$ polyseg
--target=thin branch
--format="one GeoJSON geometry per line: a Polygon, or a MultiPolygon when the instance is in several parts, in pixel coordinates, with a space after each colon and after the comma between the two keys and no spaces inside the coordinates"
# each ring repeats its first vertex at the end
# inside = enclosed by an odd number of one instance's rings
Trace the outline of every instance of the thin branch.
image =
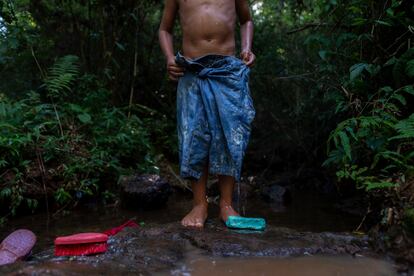
{"type": "Polygon", "coordinates": [[[33,47],[31,45],[30,50],[31,48],[31,53],[33,57],[40,72],[41,76],[41,77],[43,80],[46,79],[46,76],[43,71],[41,67],[40,63],[39,63],[34,51],[33,47]]]}
{"type": "Polygon", "coordinates": [[[275,80],[293,79],[300,78],[304,78],[302,77],[312,75],[315,73],[303,73],[305,74],[293,75],[282,77],[276,77],[275,80]]]}
{"type": "Polygon", "coordinates": [[[166,164],[166,166],[169,171],[178,181],[181,185],[181,187],[190,191],[191,193],[192,191],[192,189],[188,187],[188,186],[174,171],[169,164],[166,164]]]}
{"type": "Polygon", "coordinates": [[[351,27],[344,25],[332,24],[324,23],[320,22],[322,23],[309,23],[303,26],[292,30],[285,33],[289,35],[291,34],[303,31],[309,28],[329,27],[331,27],[342,28],[347,29],[351,27]]]}
{"type": "Polygon", "coordinates": [[[128,110],[128,119],[130,118],[131,114],[131,108],[133,101],[135,84],[135,80],[137,75],[137,69],[138,49],[138,44],[139,26],[138,21],[136,25],[134,52],[134,58],[133,73],[130,90],[130,94],[128,110]]]}
{"type": "Polygon", "coordinates": [[[41,173],[41,177],[42,181],[44,194],[45,200],[46,209],[47,215],[47,224],[49,224],[50,215],[49,210],[48,198],[47,194],[47,190],[45,181],[46,175],[46,171],[45,169],[42,155],[38,147],[36,145],[36,154],[39,168],[41,173]]]}

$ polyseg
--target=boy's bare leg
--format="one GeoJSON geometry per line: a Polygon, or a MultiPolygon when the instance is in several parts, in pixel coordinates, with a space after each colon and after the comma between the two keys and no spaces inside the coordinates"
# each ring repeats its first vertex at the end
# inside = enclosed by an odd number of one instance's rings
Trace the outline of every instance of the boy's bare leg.
{"type": "Polygon", "coordinates": [[[232,202],[233,192],[235,184],[235,178],[231,176],[223,175],[219,175],[219,182],[221,195],[220,198],[220,218],[225,222],[226,222],[229,216],[239,216],[239,214],[233,209],[232,202]]]}
{"type": "Polygon", "coordinates": [[[181,222],[183,226],[190,227],[203,227],[206,219],[207,219],[208,210],[208,206],[206,196],[206,187],[208,176],[208,167],[206,166],[203,173],[201,177],[198,181],[192,181],[193,201],[193,209],[183,218],[181,222]]]}

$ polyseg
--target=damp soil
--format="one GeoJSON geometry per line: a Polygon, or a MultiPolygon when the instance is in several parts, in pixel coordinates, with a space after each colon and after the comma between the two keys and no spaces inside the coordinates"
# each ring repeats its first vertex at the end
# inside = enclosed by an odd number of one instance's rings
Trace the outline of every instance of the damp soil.
{"type": "Polygon", "coordinates": [[[29,229],[36,233],[38,241],[31,256],[27,260],[0,268],[0,275],[82,275],[86,274],[115,275],[233,275],[397,275],[396,270],[392,262],[370,250],[368,238],[362,234],[352,234],[360,222],[361,218],[335,211],[328,198],[307,194],[296,195],[291,205],[283,207],[270,205],[257,198],[249,199],[239,206],[242,213],[247,216],[266,217],[268,228],[263,232],[229,230],[217,219],[218,207],[212,204],[206,227],[202,230],[186,229],[181,226],[179,221],[191,207],[191,199],[186,196],[174,194],[165,207],[157,210],[126,210],[116,207],[93,205],[74,210],[66,215],[53,218],[42,213],[14,219],[0,229],[0,237],[3,238],[13,230],[21,228],[29,229]],[[53,257],[53,241],[56,236],[84,232],[100,232],[119,225],[132,218],[141,223],[140,227],[127,229],[109,239],[109,248],[106,253],[94,256],[68,257],[53,257]]]}

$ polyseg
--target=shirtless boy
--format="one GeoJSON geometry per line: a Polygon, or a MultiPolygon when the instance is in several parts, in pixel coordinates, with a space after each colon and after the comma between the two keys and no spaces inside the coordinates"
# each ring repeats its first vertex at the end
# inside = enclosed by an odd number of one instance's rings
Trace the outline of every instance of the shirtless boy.
{"type": "Polygon", "coordinates": [[[255,114],[248,87],[249,67],[255,62],[255,56],[252,52],[253,24],[247,0],[166,0],[159,32],[160,44],[167,61],[167,69],[170,80],[179,81],[177,92],[177,125],[179,141],[180,174],[183,178],[190,179],[193,192],[193,208],[182,220],[183,226],[203,227],[207,216],[206,185],[208,174],[218,175],[220,190],[220,218],[225,222],[229,216],[239,216],[232,206],[232,198],[235,182],[240,180],[241,164],[250,134],[250,126],[255,114]],[[172,31],[177,13],[179,17],[182,31],[182,53],[174,54],[172,31]],[[241,40],[241,59],[235,58],[235,29],[237,18],[240,24],[241,40]]]}

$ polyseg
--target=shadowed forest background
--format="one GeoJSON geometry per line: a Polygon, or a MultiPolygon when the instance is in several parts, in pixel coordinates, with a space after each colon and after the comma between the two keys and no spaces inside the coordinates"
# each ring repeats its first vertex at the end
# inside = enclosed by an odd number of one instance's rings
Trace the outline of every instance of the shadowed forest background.
{"type": "MultiPolygon", "coordinates": [[[[136,173],[177,172],[177,160],[175,84],[167,80],[165,61],[158,44],[158,29],[164,1],[142,0],[126,1],[72,0],[0,0],[0,199],[2,222],[28,210],[61,210],[92,199],[108,202],[115,201],[117,184],[121,176],[136,173]]],[[[357,195],[363,202],[362,229],[389,233],[383,246],[398,246],[393,241],[396,235],[410,241],[414,232],[414,39],[414,9],[412,1],[382,0],[314,0],[257,0],[250,1],[255,24],[254,51],[258,59],[252,71],[250,85],[257,113],[244,166],[244,176],[256,176],[258,184],[277,179],[295,179],[304,189],[333,194],[338,198],[357,195]],[[317,179],[308,186],[308,179],[317,179]]],[[[176,27],[175,46],[180,49],[180,29],[176,27]]]]}

